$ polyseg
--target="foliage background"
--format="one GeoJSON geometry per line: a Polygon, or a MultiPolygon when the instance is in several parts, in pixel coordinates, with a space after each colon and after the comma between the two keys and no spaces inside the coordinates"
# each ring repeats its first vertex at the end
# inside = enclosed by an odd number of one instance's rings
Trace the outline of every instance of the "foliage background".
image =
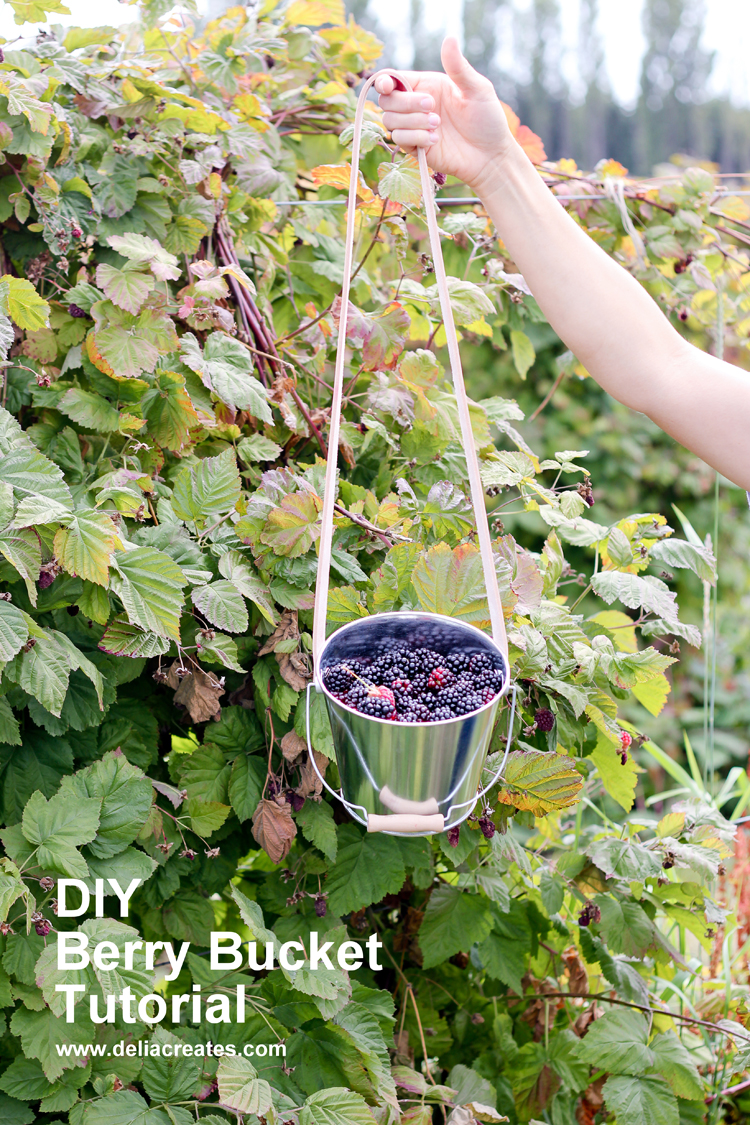
{"type": "MultiPolygon", "coordinates": [[[[0,63],[3,409],[0,415],[2,876],[2,1116],[11,1123],[186,1125],[187,1121],[406,1122],[543,1119],[557,1125],[613,1117],[627,1125],[738,1117],[746,1062],[746,838],[734,838],[749,792],[741,732],[746,698],[738,608],[744,595],[744,521],[732,517],[721,553],[720,647],[697,650],[705,620],[712,639],[714,476],[643,420],[608,401],[553,334],[478,207],[445,208],[441,218],[455,314],[461,331],[522,712],[508,769],[489,806],[498,830],[487,839],[474,818],[457,843],[366,836],[320,795],[303,738],[315,557],[342,260],[341,229],[354,89],[381,49],[333,0],[268,3],[255,12],[232,8],[201,35],[148,9],[139,32],[55,30],[0,63]],[[243,1024],[92,1025],[85,997],[73,1026],[63,1020],[53,931],[80,925],[53,911],[58,877],[145,879],[127,921],[86,919],[83,931],[121,943],[134,937],[195,943],[188,969],[162,992],[248,987],[253,1015],[243,1024]],[[214,927],[281,942],[321,930],[335,943],[379,932],[386,946],[383,971],[213,974],[199,954],[214,927]],[[285,1060],[117,1061],[85,1050],[122,1039],[286,1043],[285,1060]],[[61,1058],[57,1047],[71,1042],[84,1053],[61,1058]]],[[[331,625],[399,604],[487,620],[452,395],[441,364],[443,342],[413,162],[391,152],[372,107],[360,194],[360,241],[339,490],[331,625]]],[[[743,362],[748,334],[748,208],[698,168],[657,189],[628,180],[615,160],[586,175],[567,159],[540,169],[590,234],[641,280],[692,340],[743,362]],[[628,203],[619,207],[608,184],[621,183],[628,203]]],[[[131,974],[74,973],[93,995],[153,989],[153,975],[139,962],[131,974]]],[[[321,766],[336,785],[330,733],[318,699],[310,733],[321,766]]],[[[721,483],[721,514],[738,517],[744,496],[721,483]]],[[[545,161],[538,136],[518,130],[531,158],[545,161]]]]}

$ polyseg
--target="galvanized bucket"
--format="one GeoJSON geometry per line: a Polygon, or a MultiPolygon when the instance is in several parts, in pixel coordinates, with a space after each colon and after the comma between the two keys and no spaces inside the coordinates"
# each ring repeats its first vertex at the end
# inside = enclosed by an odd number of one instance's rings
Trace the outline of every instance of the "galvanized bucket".
{"type": "Polygon", "coordinates": [[[329,714],[341,785],[341,793],[335,793],[355,819],[372,831],[416,835],[444,831],[461,823],[500,773],[505,761],[482,793],[477,793],[500,702],[509,685],[507,659],[490,637],[470,624],[447,616],[410,612],[387,613],[352,622],[331,634],[320,656],[321,687],[329,714]],[[482,708],[453,720],[415,724],[366,716],[345,705],[329,692],[321,678],[328,666],[376,651],[385,643],[413,640],[438,652],[494,652],[503,659],[504,681],[499,694],[482,708]]]}
{"type": "MultiPolygon", "coordinates": [[[[427,835],[459,825],[500,775],[507,759],[515,709],[514,691],[505,753],[495,776],[482,790],[478,789],[500,701],[509,688],[508,646],[485,502],[440,241],[433,185],[424,149],[417,151],[432,257],[450,361],[471,498],[476,517],[478,542],[486,584],[491,637],[466,622],[437,614],[405,612],[385,613],[346,624],[326,639],[327,612],[341,414],[346,367],[346,341],[355,229],[360,142],[367,92],[377,78],[374,74],[364,85],[359,96],[354,125],[343,278],[316,586],[313,631],[314,683],[308,687],[308,748],[313,766],[326,788],[343,802],[352,816],[370,830],[397,835],[427,835]],[[419,723],[394,721],[361,714],[334,697],[324,686],[322,674],[329,665],[363,655],[414,635],[440,653],[468,650],[500,654],[504,675],[501,691],[488,703],[470,714],[446,721],[419,723]],[[329,712],[342,790],[336,794],[319,773],[310,742],[309,703],[311,690],[322,691],[329,712]]],[[[397,85],[410,90],[407,79],[389,70],[397,85]]]]}

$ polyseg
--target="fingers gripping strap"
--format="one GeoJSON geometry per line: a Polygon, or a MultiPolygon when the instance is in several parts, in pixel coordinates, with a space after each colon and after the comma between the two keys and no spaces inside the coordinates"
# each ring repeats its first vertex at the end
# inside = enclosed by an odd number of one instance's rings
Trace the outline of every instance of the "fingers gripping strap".
{"type": "MultiPolygon", "coordinates": [[[[361,133],[367,93],[380,75],[388,74],[402,90],[411,91],[410,85],[396,72],[385,70],[372,75],[363,86],[358,99],[353,136],[341,304],[322,516],[322,525],[316,583],[313,634],[313,657],[317,677],[320,654],[325,643],[338,452],[346,354],[346,340],[354,244],[361,133]]],[[[433,185],[428,168],[425,150],[419,148],[418,159],[430,244],[460,423],[462,443],[466,457],[471,497],[476,519],[480,552],[486,584],[492,635],[508,662],[508,646],[485,503],[485,495],[481,480],[442,253],[433,194],[433,185]]]]}

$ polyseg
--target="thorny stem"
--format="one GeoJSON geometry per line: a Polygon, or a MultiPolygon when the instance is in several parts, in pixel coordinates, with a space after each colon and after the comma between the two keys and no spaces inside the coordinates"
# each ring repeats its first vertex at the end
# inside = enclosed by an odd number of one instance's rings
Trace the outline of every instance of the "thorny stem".
{"type": "Polygon", "coordinates": [[[566,373],[564,369],[559,372],[549,392],[527,420],[529,422],[533,422],[550,401],[560,386],[566,373]]]}
{"type": "MultiPolygon", "coordinates": [[[[750,1043],[750,1036],[740,1033],[745,1030],[737,1023],[738,1031],[720,1026],[712,1022],[674,1012],[670,1009],[658,1007],[651,1007],[611,997],[608,993],[588,994],[589,993],[575,994],[568,992],[552,992],[544,994],[551,998],[585,999],[604,1002],[639,1010],[652,1016],[656,1014],[664,1015],[677,1020],[706,1027],[713,1031],[750,1043]]],[[[535,994],[525,994],[519,999],[530,1000],[536,1000],[540,997],[535,994]]]]}

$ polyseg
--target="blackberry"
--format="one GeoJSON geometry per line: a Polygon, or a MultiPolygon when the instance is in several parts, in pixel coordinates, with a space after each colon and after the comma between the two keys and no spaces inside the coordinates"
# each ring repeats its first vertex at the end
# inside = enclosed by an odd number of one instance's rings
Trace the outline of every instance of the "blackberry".
{"type": "Polygon", "coordinates": [[[485,839],[492,839],[496,831],[496,827],[490,816],[484,815],[479,820],[479,826],[485,839]]]}
{"type": "Polygon", "coordinates": [[[588,902],[584,907],[580,913],[578,919],[579,926],[586,927],[593,923],[595,924],[601,921],[601,910],[596,904],[588,902]]]}
{"type": "Polygon", "coordinates": [[[460,832],[460,826],[456,826],[447,830],[447,836],[448,842],[451,847],[457,847],[459,842],[460,832]]]}
{"type": "Polygon", "coordinates": [[[419,630],[408,644],[401,642],[393,645],[387,640],[380,642],[370,655],[338,662],[324,670],[323,678],[326,689],[348,706],[371,717],[410,723],[445,722],[480,709],[496,696],[503,684],[504,668],[501,657],[495,653],[462,650],[450,653],[451,638],[448,632],[433,628],[419,630]]]}
{"type": "Polygon", "coordinates": [[[356,682],[356,677],[349,665],[337,664],[324,669],[323,680],[326,687],[334,694],[345,694],[356,682]]]}
{"type": "Polygon", "coordinates": [[[42,937],[47,937],[51,930],[51,924],[48,920],[43,918],[35,924],[35,929],[37,934],[42,937]]]}
{"type": "Polygon", "coordinates": [[[89,315],[81,308],[77,304],[71,303],[68,307],[68,314],[74,318],[83,318],[89,315]]]}
{"type": "Polygon", "coordinates": [[[553,729],[555,721],[555,717],[552,711],[547,708],[540,708],[535,713],[535,721],[538,729],[544,732],[548,732],[553,729]]]}

